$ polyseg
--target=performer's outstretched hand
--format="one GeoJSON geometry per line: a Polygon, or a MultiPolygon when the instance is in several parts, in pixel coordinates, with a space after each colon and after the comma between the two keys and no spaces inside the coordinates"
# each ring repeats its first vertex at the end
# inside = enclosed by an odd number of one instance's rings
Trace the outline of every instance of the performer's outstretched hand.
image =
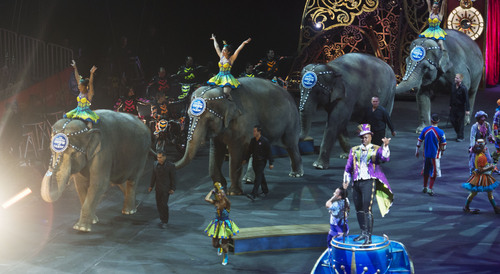
{"type": "Polygon", "coordinates": [[[384,144],[384,146],[388,146],[390,142],[391,138],[384,137],[383,139],[382,137],[382,140],[384,144]]]}

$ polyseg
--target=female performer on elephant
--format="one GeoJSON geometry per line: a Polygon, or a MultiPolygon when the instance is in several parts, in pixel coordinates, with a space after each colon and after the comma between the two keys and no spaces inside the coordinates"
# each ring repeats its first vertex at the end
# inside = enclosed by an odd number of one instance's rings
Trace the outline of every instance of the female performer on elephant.
{"type": "Polygon", "coordinates": [[[90,78],[84,78],[78,74],[78,70],[76,64],[73,59],[71,65],[74,69],[75,78],[78,82],[78,88],[80,92],[77,98],[77,107],[64,115],[64,118],[76,119],[80,119],[87,122],[87,127],[92,128],[92,123],[97,124],[99,121],[99,116],[90,109],[91,102],[94,94],[94,89],[93,84],[94,74],[98,67],[93,66],[90,71],[90,78]]]}
{"type": "Polygon", "coordinates": [[[210,39],[214,41],[214,47],[217,53],[220,58],[219,64],[219,73],[207,81],[209,85],[222,87],[224,93],[229,100],[233,100],[230,94],[231,88],[237,88],[240,84],[238,80],[231,74],[231,68],[235,61],[239,53],[243,48],[247,44],[252,40],[249,38],[243,42],[236,50],[233,55],[231,47],[224,42],[224,46],[222,52],[213,33],[210,39]]]}
{"type": "Polygon", "coordinates": [[[442,22],[447,3],[446,0],[443,0],[440,8],[439,3],[437,0],[431,5],[431,0],[426,0],[428,6],[429,16],[428,20],[429,26],[426,30],[419,35],[419,37],[430,38],[436,40],[443,52],[443,54],[447,54],[447,51],[444,46],[443,42],[446,38],[447,33],[440,27],[441,22],[442,22]]]}
{"type": "Polygon", "coordinates": [[[230,208],[231,204],[225,193],[220,183],[216,181],[215,188],[206,195],[205,201],[216,206],[216,216],[210,223],[205,230],[208,236],[212,238],[212,243],[213,247],[218,248],[218,255],[223,255],[222,265],[226,265],[228,261],[228,246],[229,238],[239,233],[239,228],[229,217],[230,208]],[[215,194],[215,201],[210,197],[215,194]]]}

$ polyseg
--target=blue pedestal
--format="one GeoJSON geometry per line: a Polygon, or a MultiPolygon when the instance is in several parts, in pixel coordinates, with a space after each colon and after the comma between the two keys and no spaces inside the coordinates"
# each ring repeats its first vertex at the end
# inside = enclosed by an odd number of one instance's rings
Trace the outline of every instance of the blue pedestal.
{"type": "Polygon", "coordinates": [[[396,241],[390,241],[387,236],[372,236],[372,245],[361,246],[361,242],[356,242],[352,240],[359,235],[354,235],[344,238],[337,238],[332,240],[332,249],[330,253],[327,249],[320,257],[316,263],[311,273],[319,274],[320,273],[335,273],[334,268],[341,273],[343,268],[347,273],[376,273],[380,271],[379,273],[414,273],[413,264],[403,244],[396,241]]]}
{"type": "Polygon", "coordinates": [[[312,140],[308,140],[306,141],[300,141],[299,144],[299,150],[301,155],[302,155],[314,154],[314,141],[312,140]]]}

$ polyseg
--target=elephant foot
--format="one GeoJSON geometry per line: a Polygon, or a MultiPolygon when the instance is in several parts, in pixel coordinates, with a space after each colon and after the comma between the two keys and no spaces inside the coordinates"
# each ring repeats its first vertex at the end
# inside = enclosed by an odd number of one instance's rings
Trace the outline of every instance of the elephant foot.
{"type": "Polygon", "coordinates": [[[339,155],[339,158],[342,159],[348,159],[349,153],[343,153],[339,155]]]}
{"type": "Polygon", "coordinates": [[[94,216],[92,220],[92,224],[97,224],[99,221],[98,217],[96,216],[94,216]]]}
{"type": "Polygon", "coordinates": [[[131,215],[137,212],[137,209],[130,209],[132,210],[123,209],[122,212],[122,214],[127,215],[131,215]]]}
{"type": "Polygon", "coordinates": [[[243,194],[242,192],[234,192],[232,191],[227,194],[230,196],[244,195],[243,194]]]}
{"type": "Polygon", "coordinates": [[[294,177],[296,178],[303,177],[303,171],[291,171],[289,174],[290,177],[294,177]]]}
{"type": "Polygon", "coordinates": [[[318,160],[314,162],[313,165],[316,169],[328,169],[329,165],[328,163],[325,163],[319,160],[318,160]]]}
{"type": "Polygon", "coordinates": [[[80,222],[76,223],[73,227],[73,229],[84,232],[89,232],[91,231],[91,227],[90,225],[86,225],[82,224],[80,222]]]}
{"type": "Polygon", "coordinates": [[[421,124],[418,128],[417,126],[416,133],[419,134],[422,132],[422,131],[426,126],[423,124],[421,124]]]}

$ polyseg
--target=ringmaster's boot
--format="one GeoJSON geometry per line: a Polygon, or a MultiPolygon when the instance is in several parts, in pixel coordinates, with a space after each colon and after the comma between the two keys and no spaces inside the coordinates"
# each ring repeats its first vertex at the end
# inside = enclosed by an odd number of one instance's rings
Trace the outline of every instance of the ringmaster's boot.
{"type": "Polygon", "coordinates": [[[370,212],[366,213],[365,214],[366,234],[365,240],[363,244],[361,245],[369,245],[372,243],[371,239],[373,228],[373,214],[370,212]]]}
{"type": "Polygon", "coordinates": [[[357,211],[359,212],[356,212],[358,223],[361,230],[361,234],[358,237],[354,238],[354,241],[360,241],[365,239],[366,237],[366,227],[365,216],[365,212],[361,211],[357,211]]]}

